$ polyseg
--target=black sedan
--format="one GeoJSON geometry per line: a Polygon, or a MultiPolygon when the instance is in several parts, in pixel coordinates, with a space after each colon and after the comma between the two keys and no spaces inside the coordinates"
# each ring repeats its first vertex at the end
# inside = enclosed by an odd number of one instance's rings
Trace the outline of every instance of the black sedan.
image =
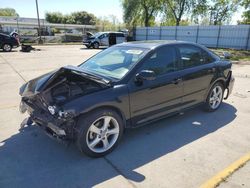
{"type": "Polygon", "coordinates": [[[15,48],[19,46],[20,44],[18,38],[16,38],[12,36],[0,33],[0,49],[1,49],[5,52],[9,52],[13,49],[11,48],[15,48]]]}
{"type": "Polygon", "coordinates": [[[231,69],[232,64],[226,60],[222,59],[204,47],[194,43],[173,41],[144,41],[119,44],[109,48],[97,54],[78,66],[66,66],[30,81],[23,85],[20,89],[21,100],[20,109],[23,114],[26,110],[30,116],[30,122],[41,127],[49,134],[61,140],[70,140],[76,142],[79,150],[93,157],[100,157],[112,151],[120,141],[125,128],[137,127],[182,111],[203,103],[205,109],[211,112],[217,110],[221,105],[223,98],[226,99],[232,90],[234,80],[231,69]]]}

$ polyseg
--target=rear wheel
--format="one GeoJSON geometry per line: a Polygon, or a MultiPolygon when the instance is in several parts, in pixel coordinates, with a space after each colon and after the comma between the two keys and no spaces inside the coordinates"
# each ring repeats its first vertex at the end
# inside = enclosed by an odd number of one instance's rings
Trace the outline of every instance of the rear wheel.
{"type": "Polygon", "coordinates": [[[4,44],[3,47],[3,51],[8,52],[10,52],[12,50],[12,46],[9,44],[4,44]]]}
{"type": "Polygon", "coordinates": [[[217,82],[210,90],[208,95],[206,101],[205,107],[207,111],[213,111],[217,110],[220,106],[222,102],[224,93],[224,87],[221,83],[217,82]]]}
{"type": "Polygon", "coordinates": [[[109,109],[104,109],[106,110],[101,110],[95,111],[86,116],[80,118],[78,122],[78,126],[79,130],[77,138],[77,145],[80,151],[92,157],[100,157],[105,155],[109,153],[116,147],[120,140],[122,136],[123,132],[123,122],[120,116],[114,111],[109,109]]]}

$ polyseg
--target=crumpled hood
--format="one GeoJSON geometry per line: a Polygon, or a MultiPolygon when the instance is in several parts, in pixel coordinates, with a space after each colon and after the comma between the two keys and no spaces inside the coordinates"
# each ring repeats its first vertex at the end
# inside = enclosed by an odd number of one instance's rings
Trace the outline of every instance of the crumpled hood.
{"type": "Polygon", "coordinates": [[[37,94],[45,90],[51,86],[49,85],[53,85],[53,81],[63,74],[76,74],[80,75],[86,79],[97,82],[104,85],[108,85],[110,84],[110,80],[105,79],[101,77],[95,76],[97,75],[92,75],[86,72],[80,68],[78,67],[69,65],[56,70],[41,76],[29,81],[20,87],[19,94],[23,97],[29,97],[37,94]]]}

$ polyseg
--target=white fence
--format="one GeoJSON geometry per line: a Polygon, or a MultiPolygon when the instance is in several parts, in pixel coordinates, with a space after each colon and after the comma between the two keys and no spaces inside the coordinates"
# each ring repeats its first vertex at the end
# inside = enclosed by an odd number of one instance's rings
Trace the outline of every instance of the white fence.
{"type": "Polygon", "coordinates": [[[227,25],[223,26],[173,26],[151,27],[136,27],[135,38],[137,40],[176,40],[189,41],[201,44],[207,46],[207,47],[222,48],[244,49],[249,50],[250,48],[250,25],[227,25]]]}

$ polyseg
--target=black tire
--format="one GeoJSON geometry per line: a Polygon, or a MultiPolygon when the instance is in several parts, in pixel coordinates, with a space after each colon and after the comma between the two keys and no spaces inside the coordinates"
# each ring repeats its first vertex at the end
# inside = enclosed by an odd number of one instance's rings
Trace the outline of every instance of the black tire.
{"type": "Polygon", "coordinates": [[[12,48],[12,46],[10,44],[6,43],[5,43],[2,48],[4,52],[11,52],[12,48]]]}
{"type": "Polygon", "coordinates": [[[99,49],[99,43],[98,42],[94,42],[92,45],[94,49],[99,49]]]}
{"type": "Polygon", "coordinates": [[[209,112],[213,112],[217,110],[220,107],[223,100],[224,94],[224,89],[225,91],[223,84],[219,82],[216,82],[211,88],[209,92],[208,93],[204,107],[205,110],[209,112]],[[222,91],[221,97],[218,103],[215,108],[213,108],[211,103],[210,100],[212,96],[212,93],[215,88],[217,88],[220,87],[222,91]]]}
{"type": "Polygon", "coordinates": [[[85,44],[86,48],[90,49],[91,45],[86,45],[85,44]]]}
{"type": "MultiPolygon", "coordinates": [[[[120,141],[122,137],[124,128],[123,121],[119,114],[115,111],[110,109],[104,109],[100,110],[97,110],[90,113],[86,115],[79,117],[77,124],[78,131],[76,141],[77,146],[80,151],[91,157],[95,157],[95,158],[104,156],[113,151],[120,141]],[[88,146],[87,139],[89,139],[89,130],[92,124],[93,123],[100,118],[104,117],[105,116],[109,116],[115,119],[118,123],[119,127],[119,131],[117,139],[112,146],[107,150],[103,152],[96,152],[94,151],[88,146]]],[[[102,140],[98,143],[100,144],[101,143],[102,145],[102,140]]],[[[95,137],[93,140],[96,139],[95,137]]],[[[97,133],[96,136],[97,138],[97,133]]]]}

